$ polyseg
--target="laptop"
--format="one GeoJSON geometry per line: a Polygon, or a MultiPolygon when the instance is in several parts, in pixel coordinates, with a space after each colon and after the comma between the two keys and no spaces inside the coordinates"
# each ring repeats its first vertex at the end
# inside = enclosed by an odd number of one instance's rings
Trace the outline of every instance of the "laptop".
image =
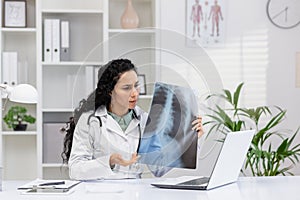
{"type": "Polygon", "coordinates": [[[210,177],[206,177],[184,176],[172,179],[168,179],[164,181],[160,182],[150,184],[158,188],[173,189],[179,189],[202,190],[208,190],[232,183],[237,181],[239,174],[244,162],[248,150],[255,132],[255,130],[245,130],[247,131],[229,132],[227,135],[220,150],[219,154],[210,177]]]}

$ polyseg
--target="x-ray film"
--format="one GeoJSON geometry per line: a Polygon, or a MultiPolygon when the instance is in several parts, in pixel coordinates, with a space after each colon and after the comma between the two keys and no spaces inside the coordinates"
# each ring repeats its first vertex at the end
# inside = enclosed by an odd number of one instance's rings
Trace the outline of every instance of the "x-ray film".
{"type": "Polygon", "coordinates": [[[197,146],[197,132],[192,130],[192,121],[195,120],[198,115],[198,106],[196,98],[193,91],[189,88],[161,83],[156,83],[154,87],[154,92],[152,101],[146,126],[141,139],[140,144],[139,152],[140,157],[139,162],[144,164],[178,168],[188,168],[192,169],[196,168],[197,146]]]}

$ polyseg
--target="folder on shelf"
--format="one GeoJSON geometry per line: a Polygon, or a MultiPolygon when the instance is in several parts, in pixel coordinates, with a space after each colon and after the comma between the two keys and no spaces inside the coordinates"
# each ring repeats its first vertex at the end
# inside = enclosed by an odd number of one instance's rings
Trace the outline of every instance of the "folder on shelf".
{"type": "Polygon", "coordinates": [[[44,61],[47,62],[59,62],[60,60],[60,19],[45,19],[44,22],[44,61]]]}
{"type": "Polygon", "coordinates": [[[2,83],[5,84],[9,84],[10,82],[10,76],[9,61],[9,52],[3,52],[2,55],[3,59],[2,57],[2,83]]]}
{"type": "Polygon", "coordinates": [[[94,69],[94,88],[96,88],[98,83],[98,72],[100,68],[100,66],[95,66],[94,69]]]}
{"type": "Polygon", "coordinates": [[[93,91],[95,87],[94,82],[94,66],[86,66],[85,68],[85,72],[86,88],[86,96],[87,98],[89,94],[93,91]]]}
{"type": "Polygon", "coordinates": [[[60,20],[58,19],[53,19],[52,22],[52,62],[60,62],[60,20]]]}
{"type": "Polygon", "coordinates": [[[3,52],[2,54],[3,58],[2,63],[3,69],[2,74],[3,72],[2,79],[2,83],[7,84],[11,86],[13,86],[17,85],[18,81],[18,56],[17,52],[3,52]]]}
{"type": "Polygon", "coordinates": [[[52,19],[45,19],[44,22],[44,61],[47,62],[52,62],[52,19]]]}
{"type": "Polygon", "coordinates": [[[19,61],[18,64],[18,84],[24,83],[28,83],[28,73],[29,75],[28,66],[28,62],[29,61],[25,60],[22,62],[19,61]]]}
{"type": "Polygon", "coordinates": [[[9,65],[10,69],[10,83],[12,86],[16,86],[18,83],[18,56],[17,52],[10,52],[10,64],[9,62],[10,66],[9,65]]]}
{"type": "Polygon", "coordinates": [[[70,34],[69,21],[62,21],[61,24],[61,43],[60,56],[60,60],[63,61],[69,61],[70,59],[70,34]]]}

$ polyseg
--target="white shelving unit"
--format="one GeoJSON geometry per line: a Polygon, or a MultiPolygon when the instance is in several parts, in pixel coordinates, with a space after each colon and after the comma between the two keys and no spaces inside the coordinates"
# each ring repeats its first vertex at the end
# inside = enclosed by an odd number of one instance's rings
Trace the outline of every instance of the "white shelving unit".
{"type": "MultiPolygon", "coordinates": [[[[28,82],[37,88],[39,95],[39,104],[29,106],[29,111],[35,115],[37,119],[36,124],[29,127],[28,131],[18,133],[8,130],[3,123],[0,124],[2,147],[4,179],[21,179],[48,178],[52,179],[63,178],[68,178],[68,168],[60,162],[47,162],[43,152],[44,124],[53,123],[65,123],[69,118],[81,99],[85,98],[89,92],[85,84],[87,80],[96,81],[97,68],[112,59],[123,57],[131,59],[138,68],[140,74],[146,74],[147,89],[147,95],[140,95],[140,104],[146,111],[151,100],[152,86],[155,80],[159,79],[157,67],[159,60],[159,54],[155,48],[158,42],[157,31],[152,27],[157,27],[157,4],[158,0],[133,0],[133,4],[138,13],[140,20],[139,29],[129,30],[121,28],[120,21],[121,16],[126,7],[127,0],[27,0],[28,27],[24,28],[7,28],[2,26],[0,34],[1,51],[17,51],[20,56],[20,61],[26,60],[28,67],[28,82]],[[44,19],[57,19],[69,21],[70,35],[70,60],[57,62],[45,62],[43,53],[44,43],[44,19]],[[95,68],[93,77],[87,74],[87,67],[95,68]],[[18,166],[24,166],[23,170],[18,166]]],[[[5,110],[0,115],[2,119],[5,110]]],[[[5,101],[1,100],[1,107],[5,101]]],[[[7,109],[12,103],[6,105],[7,109]]]]}
{"type": "Polygon", "coordinates": [[[17,131],[19,132],[11,131],[2,131],[2,136],[28,136],[26,135],[31,136],[36,136],[37,134],[37,132],[35,131],[17,131]]]}
{"type": "MultiPolygon", "coordinates": [[[[38,79],[38,84],[41,97],[41,130],[44,136],[45,133],[43,128],[44,124],[58,123],[62,123],[66,122],[81,99],[85,98],[87,93],[85,83],[88,78],[94,78],[86,76],[86,66],[99,66],[103,64],[103,48],[98,47],[104,40],[104,33],[105,25],[104,21],[106,13],[104,11],[105,1],[91,0],[87,1],[79,0],[42,0],[39,15],[40,20],[38,26],[40,37],[40,55],[41,59],[38,69],[40,75],[38,79]],[[69,60],[58,62],[45,62],[43,55],[43,44],[44,40],[43,33],[43,25],[45,19],[57,19],[69,22],[70,38],[70,53],[69,60]]],[[[43,137],[39,137],[39,142],[41,145],[40,153],[41,161],[40,165],[41,171],[40,176],[44,178],[68,178],[68,170],[62,163],[62,159],[58,158],[61,162],[53,163],[49,162],[44,156],[44,143],[43,137]]],[[[56,145],[56,148],[63,148],[56,145]]]]}
{"type": "MultiPolygon", "coordinates": [[[[3,98],[0,102],[1,106],[0,119],[1,117],[0,130],[1,134],[0,139],[0,163],[3,167],[3,179],[9,180],[16,179],[30,179],[38,176],[38,171],[38,137],[37,124],[29,125],[28,124],[27,131],[13,131],[6,126],[2,119],[5,115],[11,106],[20,105],[26,107],[29,113],[37,118],[38,106],[31,104],[23,104],[8,102],[3,98]]],[[[4,26],[3,15],[4,7],[4,0],[2,0],[0,5],[1,15],[0,39],[1,49],[0,59],[1,63],[0,78],[0,82],[3,83],[2,52],[17,52],[18,64],[17,84],[24,83],[30,84],[36,87],[37,51],[37,30],[36,26],[37,0],[26,0],[26,6],[27,12],[26,14],[27,28],[9,28],[4,26]]]]}

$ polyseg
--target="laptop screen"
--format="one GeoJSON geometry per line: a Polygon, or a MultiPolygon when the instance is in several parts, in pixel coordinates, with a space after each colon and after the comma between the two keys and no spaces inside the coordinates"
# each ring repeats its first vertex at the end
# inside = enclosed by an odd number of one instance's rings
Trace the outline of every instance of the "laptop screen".
{"type": "Polygon", "coordinates": [[[197,133],[192,130],[192,121],[195,120],[198,113],[197,101],[193,91],[189,88],[162,83],[156,83],[154,86],[154,92],[147,123],[140,142],[139,154],[141,157],[138,162],[151,165],[181,168],[187,168],[194,169],[196,168],[197,152],[197,133]]]}

